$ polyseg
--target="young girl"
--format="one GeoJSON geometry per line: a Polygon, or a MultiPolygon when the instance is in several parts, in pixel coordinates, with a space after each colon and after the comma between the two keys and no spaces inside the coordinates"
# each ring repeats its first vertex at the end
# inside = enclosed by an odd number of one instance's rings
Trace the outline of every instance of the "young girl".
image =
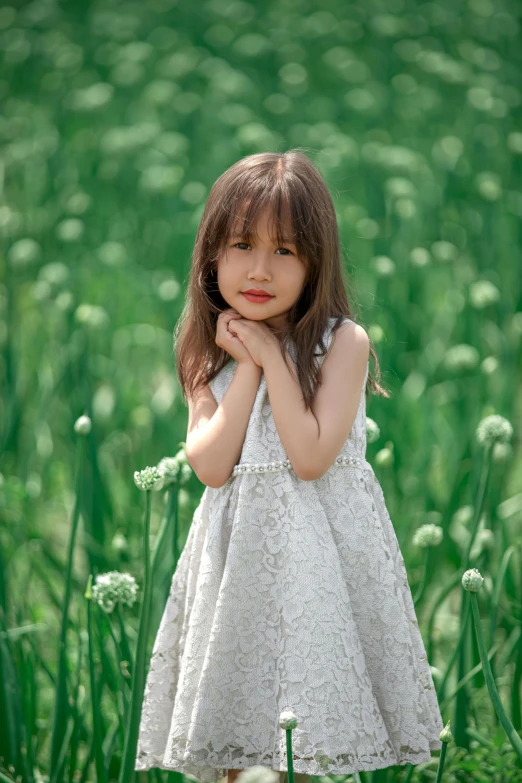
{"type": "Polygon", "coordinates": [[[441,749],[442,720],[399,546],[378,480],[366,458],[366,390],[390,396],[369,373],[369,353],[378,361],[365,330],[354,322],[343,284],[341,254],[335,210],[325,182],[305,154],[295,151],[249,155],[228,169],[211,188],[197,234],[188,297],[177,340],[177,374],[190,406],[186,456],[205,488],[173,577],[170,593],[155,641],[142,710],[136,769],[165,768],[211,783],[227,775],[229,783],[243,770],[258,764],[287,776],[286,733],[277,723],[282,710],[291,709],[299,721],[292,733],[293,767],[299,782],[313,775],[341,774],[430,761],[430,750],[441,749]]]}

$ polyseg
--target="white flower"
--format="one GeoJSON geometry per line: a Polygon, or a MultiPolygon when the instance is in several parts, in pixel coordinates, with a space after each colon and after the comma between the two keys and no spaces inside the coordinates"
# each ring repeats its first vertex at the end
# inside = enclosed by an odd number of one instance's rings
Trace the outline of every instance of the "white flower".
{"type": "Polygon", "coordinates": [[[462,579],[462,585],[465,590],[472,592],[478,592],[484,583],[484,579],[476,568],[473,568],[468,570],[463,574],[462,579]]]}
{"type": "Polygon", "coordinates": [[[41,269],[38,276],[40,280],[46,281],[46,282],[57,286],[61,285],[67,281],[70,275],[69,268],[64,264],[60,262],[50,262],[41,269]]]}
{"type": "Polygon", "coordinates": [[[485,446],[495,442],[506,443],[510,441],[513,434],[513,428],[510,422],[500,415],[494,414],[481,419],[476,431],[476,438],[479,443],[485,446]]]}
{"type": "Polygon", "coordinates": [[[164,485],[164,476],[158,469],[156,466],[151,467],[147,466],[146,468],[140,471],[134,471],[134,481],[137,487],[141,490],[152,490],[156,491],[162,489],[164,485]]]}
{"type": "Polygon", "coordinates": [[[468,344],[457,344],[448,349],[445,356],[444,363],[447,368],[453,371],[458,371],[475,368],[479,361],[479,354],[476,348],[468,344]]]}
{"type": "Polygon", "coordinates": [[[180,478],[180,485],[186,484],[190,479],[193,473],[192,468],[188,462],[181,465],[180,478]]]}
{"type": "Polygon", "coordinates": [[[119,554],[124,554],[128,552],[129,546],[127,538],[121,533],[117,532],[114,536],[111,543],[111,548],[119,554]]]}
{"type": "Polygon", "coordinates": [[[395,270],[395,264],[390,258],[386,256],[381,255],[373,258],[371,263],[376,273],[379,277],[390,277],[394,274],[395,270]]]}
{"type": "Polygon", "coordinates": [[[416,266],[421,267],[428,265],[431,261],[431,257],[429,251],[422,247],[416,247],[411,250],[410,255],[411,262],[416,266]]]}
{"type": "Polygon", "coordinates": [[[240,772],[237,778],[238,783],[276,783],[279,779],[279,773],[271,769],[259,765],[255,765],[240,772]]]}
{"type": "Polygon", "coordinates": [[[84,222],[78,218],[68,218],[61,221],[56,227],[56,234],[58,238],[65,242],[75,241],[81,238],[84,232],[84,222]]]}
{"type": "Polygon", "coordinates": [[[164,480],[163,487],[171,484],[177,483],[179,471],[181,466],[179,460],[175,457],[163,457],[157,465],[158,470],[163,477],[164,480]]]}
{"type": "Polygon", "coordinates": [[[372,443],[378,440],[380,436],[380,430],[377,424],[372,418],[366,417],[366,435],[367,443],[372,443]]]}
{"type": "Polygon", "coordinates": [[[492,282],[486,279],[478,280],[472,283],[469,288],[470,302],[473,307],[477,309],[481,309],[489,306],[497,302],[500,298],[500,291],[492,282]]]}
{"type": "MultiPolygon", "coordinates": [[[[371,339],[373,343],[378,344],[383,342],[385,335],[384,331],[380,325],[376,324],[370,324],[368,327],[368,334],[371,339]]],[[[522,332],[522,322],[520,331],[522,332]]]]}
{"type": "Polygon", "coordinates": [[[74,425],[74,430],[79,434],[83,435],[87,435],[91,430],[92,426],[91,419],[86,415],[81,415],[76,421],[74,425]]]}
{"type": "Polygon", "coordinates": [[[451,242],[443,240],[438,240],[431,244],[431,251],[434,258],[441,262],[450,262],[456,260],[458,256],[458,248],[451,242]]]}
{"type": "Polygon", "coordinates": [[[428,523],[421,526],[416,530],[412,540],[414,545],[421,547],[436,546],[441,543],[443,536],[443,528],[433,523],[428,523]]]}
{"type": "Polygon", "coordinates": [[[386,180],[385,185],[385,189],[389,195],[397,198],[406,197],[414,197],[416,194],[416,189],[412,182],[408,179],[401,177],[391,177],[386,180]]]}
{"type": "Polygon", "coordinates": [[[186,443],[182,442],[182,446],[178,451],[174,457],[165,457],[159,462],[157,467],[164,479],[164,486],[179,483],[180,485],[186,483],[190,478],[192,474],[192,469],[187,459],[185,448],[186,443]]]}
{"type": "Polygon", "coordinates": [[[500,178],[495,172],[485,171],[477,174],[475,178],[475,184],[481,196],[485,199],[491,201],[496,201],[502,196],[502,186],[500,178]]]}
{"type": "Polygon", "coordinates": [[[279,720],[279,726],[283,729],[294,729],[298,725],[298,721],[297,717],[289,707],[287,707],[280,713],[279,720]]]}
{"type": "Polygon", "coordinates": [[[92,588],[92,595],[93,599],[105,612],[111,613],[119,600],[129,606],[133,605],[136,599],[138,588],[136,581],[130,574],[116,571],[112,571],[97,576],[95,583],[92,588]]]}
{"type": "Polygon", "coordinates": [[[127,251],[124,245],[115,241],[108,241],[100,246],[97,250],[97,255],[101,262],[107,266],[112,267],[122,266],[127,262],[128,258],[127,251]]]}
{"type": "Polygon", "coordinates": [[[11,265],[20,267],[27,266],[37,260],[41,253],[40,245],[33,238],[23,238],[16,241],[10,248],[7,255],[11,265]]]}
{"type": "Polygon", "coordinates": [[[110,320],[109,316],[105,310],[100,306],[84,303],[79,305],[76,309],[74,316],[77,322],[84,324],[88,327],[96,329],[106,326],[110,320]]]}
{"type": "Polygon", "coordinates": [[[387,467],[393,464],[394,457],[393,451],[390,447],[386,447],[377,452],[375,457],[375,461],[376,465],[380,466],[387,467]]]}

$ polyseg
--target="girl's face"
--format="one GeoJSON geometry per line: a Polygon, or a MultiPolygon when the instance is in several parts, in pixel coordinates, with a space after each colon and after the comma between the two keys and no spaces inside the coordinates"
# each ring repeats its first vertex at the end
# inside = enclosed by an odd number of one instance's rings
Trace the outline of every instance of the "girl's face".
{"type": "MultiPolygon", "coordinates": [[[[243,317],[252,320],[261,320],[274,327],[282,328],[286,321],[286,314],[291,308],[300,296],[307,274],[307,270],[303,261],[298,258],[295,245],[290,240],[279,246],[272,242],[269,235],[270,221],[270,212],[268,208],[260,215],[257,227],[258,238],[255,245],[242,243],[240,236],[233,236],[229,238],[223,257],[218,257],[217,270],[218,287],[223,299],[243,317]],[[251,289],[265,291],[273,297],[266,301],[250,301],[241,293],[251,289]]],[[[288,227],[285,233],[288,240],[292,239],[292,232],[288,227]]]]}

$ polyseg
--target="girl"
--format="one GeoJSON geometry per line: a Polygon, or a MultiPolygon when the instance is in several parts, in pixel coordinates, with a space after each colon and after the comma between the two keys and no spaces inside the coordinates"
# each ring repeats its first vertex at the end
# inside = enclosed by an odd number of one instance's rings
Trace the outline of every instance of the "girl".
{"type": "Polygon", "coordinates": [[[197,233],[188,297],[177,338],[177,371],[189,408],[186,456],[205,488],[177,566],[153,650],[142,710],[136,769],[166,768],[212,783],[227,775],[229,783],[243,770],[259,764],[287,776],[286,733],[277,722],[286,707],[296,714],[299,725],[292,731],[293,767],[301,783],[312,775],[341,774],[430,761],[430,751],[441,748],[442,721],[402,557],[379,483],[366,457],[366,391],[390,396],[369,373],[369,353],[378,361],[365,330],[354,322],[343,284],[340,246],[335,210],[325,182],[305,154],[295,151],[249,155],[224,172],[211,189],[197,233]]]}

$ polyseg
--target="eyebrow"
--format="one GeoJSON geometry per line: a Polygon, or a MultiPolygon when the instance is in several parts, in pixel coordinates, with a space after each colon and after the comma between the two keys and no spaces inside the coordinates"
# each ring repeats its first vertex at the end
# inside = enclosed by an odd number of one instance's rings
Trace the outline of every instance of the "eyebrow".
{"type": "MultiPolygon", "coordinates": [[[[286,244],[295,244],[294,240],[292,239],[286,238],[282,238],[282,242],[286,244]]],[[[239,233],[235,233],[231,235],[233,239],[244,237],[243,236],[243,234],[239,233]]]]}

